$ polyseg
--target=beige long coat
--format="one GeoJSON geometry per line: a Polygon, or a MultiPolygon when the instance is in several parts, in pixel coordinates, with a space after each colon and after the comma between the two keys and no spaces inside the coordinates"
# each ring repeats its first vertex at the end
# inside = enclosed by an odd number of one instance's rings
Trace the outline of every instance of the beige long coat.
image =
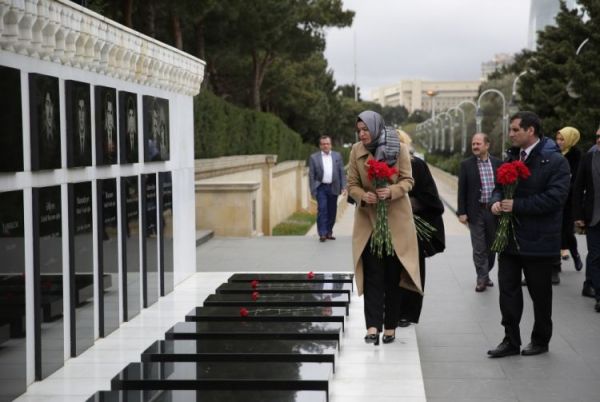
{"type": "MultiPolygon", "coordinates": [[[[414,184],[408,148],[401,145],[401,151],[396,166],[398,174],[393,177],[393,184],[389,185],[391,192],[388,209],[388,220],[394,249],[402,264],[405,269],[402,271],[399,286],[423,294],[420,279],[418,257],[418,245],[412,211],[408,195],[414,184]]],[[[376,204],[367,204],[362,201],[362,197],[367,191],[375,192],[375,188],[369,179],[367,161],[374,158],[361,142],[353,145],[350,157],[347,181],[349,194],[356,202],[353,232],[353,240],[352,247],[355,277],[358,292],[361,296],[364,290],[363,283],[364,279],[361,255],[365,247],[369,247],[368,242],[375,225],[376,215],[376,204]]]]}

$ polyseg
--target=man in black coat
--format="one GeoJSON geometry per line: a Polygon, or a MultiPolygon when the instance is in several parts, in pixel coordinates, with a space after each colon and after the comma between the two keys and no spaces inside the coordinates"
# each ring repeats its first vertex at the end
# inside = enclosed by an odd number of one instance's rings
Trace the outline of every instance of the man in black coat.
{"type": "Polygon", "coordinates": [[[489,209],[491,196],[495,185],[496,170],[502,162],[489,154],[490,141],[486,133],[475,133],[472,138],[472,156],[462,161],[460,167],[458,183],[458,205],[457,214],[461,223],[468,225],[470,232],[473,254],[473,260],[477,275],[476,292],[485,291],[487,286],[494,286],[489,277],[489,273],[493,267],[496,255],[490,249],[494,239],[496,228],[496,219],[489,209]]]}
{"type": "Polygon", "coordinates": [[[580,227],[586,227],[586,237],[588,248],[588,253],[586,261],[586,279],[582,293],[585,295],[594,294],[596,301],[595,308],[596,312],[600,312],[600,127],[596,133],[596,147],[585,155],[580,166],[573,189],[572,201],[573,207],[573,215],[576,225],[580,227]],[[589,291],[590,286],[595,292],[589,291]]]}
{"type": "Polygon", "coordinates": [[[513,146],[507,152],[507,161],[522,160],[527,166],[531,173],[530,177],[518,183],[513,199],[505,199],[500,184],[494,190],[491,209],[494,214],[513,213],[516,244],[511,233],[506,249],[499,254],[499,268],[500,306],[505,334],[503,341],[494,349],[487,352],[490,357],[501,357],[519,354],[521,342],[519,325],[523,309],[523,297],[521,285],[521,271],[524,274],[534,310],[534,324],[530,342],[520,353],[525,356],[529,356],[547,352],[552,332],[552,287],[551,278],[553,267],[560,263],[562,211],[568,195],[570,183],[570,173],[568,163],[552,140],[544,137],[540,130],[541,122],[537,115],[531,112],[522,111],[516,114],[511,118],[509,138],[513,146]]]}

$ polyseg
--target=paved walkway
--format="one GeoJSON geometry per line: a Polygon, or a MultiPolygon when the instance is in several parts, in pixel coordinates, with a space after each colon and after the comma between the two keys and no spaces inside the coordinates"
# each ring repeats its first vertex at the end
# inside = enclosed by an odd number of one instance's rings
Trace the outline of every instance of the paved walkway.
{"type": "MultiPolygon", "coordinates": [[[[471,256],[472,251],[467,229],[458,222],[452,210],[456,208],[456,178],[432,167],[439,192],[448,208],[444,216],[447,239],[447,251],[427,260],[426,293],[421,323],[408,329],[415,332],[418,345],[420,367],[427,401],[481,401],[490,402],[523,401],[557,402],[572,401],[596,402],[600,400],[600,315],[594,312],[592,299],[582,297],[580,293],[585,272],[575,272],[571,260],[563,264],[562,283],[554,288],[554,335],[550,344],[550,353],[532,357],[513,356],[501,359],[490,359],[485,355],[488,349],[497,345],[503,336],[498,303],[498,286],[481,293],[475,293],[475,274],[471,256]]],[[[351,234],[354,209],[350,205],[340,217],[334,229],[338,240],[319,243],[315,233],[311,232],[305,237],[244,239],[214,239],[197,249],[199,271],[236,267],[245,270],[280,271],[293,270],[304,272],[309,269],[329,271],[348,271],[351,266],[351,234]]],[[[378,369],[372,376],[370,363],[378,364],[383,355],[387,356],[390,349],[360,346],[360,333],[351,351],[365,366],[354,367],[364,376],[363,383],[372,384],[372,391],[394,401],[413,400],[414,396],[404,394],[403,379],[419,378],[418,373],[396,372],[393,387],[387,380],[381,388],[377,384],[378,369]]],[[[523,340],[527,344],[532,326],[532,307],[525,289],[525,305],[521,328],[523,340]]],[[[580,254],[587,255],[584,237],[578,236],[580,254]]],[[[352,321],[361,312],[354,303],[352,321]]],[[[491,273],[493,282],[497,282],[496,268],[491,273]]],[[[360,321],[356,326],[356,331],[364,330],[360,321]]]]}

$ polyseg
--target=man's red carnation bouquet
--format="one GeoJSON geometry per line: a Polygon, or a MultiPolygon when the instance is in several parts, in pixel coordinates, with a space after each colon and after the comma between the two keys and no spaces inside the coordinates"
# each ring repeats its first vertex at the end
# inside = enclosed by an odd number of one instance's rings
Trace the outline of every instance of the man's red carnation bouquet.
{"type": "MultiPolygon", "coordinates": [[[[394,251],[388,222],[387,209],[387,204],[384,200],[378,199],[376,213],[376,223],[371,237],[370,244],[371,251],[380,258],[387,256],[393,255],[394,251]]],[[[392,180],[392,176],[397,174],[397,169],[393,167],[389,167],[386,162],[371,159],[367,161],[368,169],[368,176],[376,188],[381,188],[386,187],[392,180]]]]}
{"type": "MultiPolygon", "coordinates": [[[[523,161],[514,161],[502,164],[497,170],[497,182],[503,186],[504,199],[513,199],[516,188],[520,180],[525,180],[532,174],[523,161]]],[[[492,251],[498,253],[503,251],[508,244],[509,232],[511,232],[515,245],[519,248],[515,233],[514,224],[514,217],[512,212],[501,212],[500,221],[496,232],[496,236],[491,248],[492,251]]]]}

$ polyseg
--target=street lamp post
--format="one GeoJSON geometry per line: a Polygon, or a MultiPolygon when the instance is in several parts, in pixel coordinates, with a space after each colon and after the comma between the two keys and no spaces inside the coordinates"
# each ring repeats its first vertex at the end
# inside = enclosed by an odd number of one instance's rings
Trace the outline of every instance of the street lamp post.
{"type": "MultiPolygon", "coordinates": [[[[465,115],[464,111],[460,108],[456,106],[452,108],[447,112],[455,111],[456,112],[460,112],[461,116],[462,137],[462,147],[461,149],[462,153],[465,153],[466,149],[465,150],[466,136],[465,115]]],[[[450,151],[453,152],[454,150],[454,136],[452,136],[451,147],[450,151]]]]}
{"type": "MultiPolygon", "coordinates": [[[[567,93],[571,98],[576,99],[580,97],[581,95],[572,88],[573,84],[572,78],[568,83],[566,89],[567,93]]],[[[587,38],[582,42],[581,42],[576,51],[575,56],[576,57],[577,57],[585,45],[589,42],[589,38],[587,38]]]]}
{"type": "Polygon", "coordinates": [[[477,104],[476,121],[477,119],[478,132],[481,131],[481,123],[483,119],[483,113],[481,109],[481,100],[483,96],[489,93],[494,93],[500,96],[502,100],[502,106],[503,106],[501,119],[502,123],[501,143],[502,149],[502,157],[504,157],[505,149],[505,138],[507,130],[506,100],[504,94],[500,91],[496,89],[490,88],[481,93],[478,99],[477,104]]]}
{"type": "MultiPolygon", "coordinates": [[[[466,124],[464,127],[462,139],[461,144],[461,149],[463,154],[467,153],[466,152],[467,142],[467,131],[466,124]]],[[[465,104],[469,104],[472,105],[475,110],[477,110],[477,106],[476,103],[470,100],[463,100],[455,107],[462,111],[464,116],[464,112],[461,107],[461,106],[465,104]]]]}
{"type": "Polygon", "coordinates": [[[435,119],[435,97],[438,93],[436,91],[432,90],[427,90],[426,93],[430,98],[431,104],[431,118],[434,119],[435,119]]]}
{"type": "Polygon", "coordinates": [[[517,75],[513,82],[512,86],[512,90],[511,99],[508,105],[508,109],[509,113],[511,116],[518,112],[519,111],[519,107],[516,99],[517,95],[517,84],[520,79],[523,75],[527,74],[528,70],[526,70],[517,75]]]}

